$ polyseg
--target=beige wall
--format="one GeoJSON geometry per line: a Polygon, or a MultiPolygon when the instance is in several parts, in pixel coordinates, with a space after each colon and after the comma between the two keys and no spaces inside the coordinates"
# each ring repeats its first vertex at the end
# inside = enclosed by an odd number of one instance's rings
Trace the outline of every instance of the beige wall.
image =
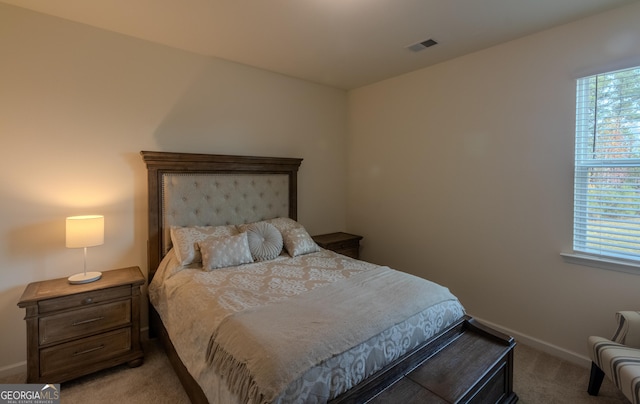
{"type": "Polygon", "coordinates": [[[64,248],[64,217],[74,214],[104,213],[106,230],[104,245],[88,249],[89,269],[104,269],[135,265],[146,268],[146,171],[138,151],[153,150],[275,156],[304,158],[299,175],[299,219],[313,234],[346,229],[346,153],[347,97],[345,92],[253,68],[188,53],[0,4],[0,131],[2,159],[0,165],[0,324],[0,372],[10,372],[24,363],[26,356],[24,313],[16,305],[25,286],[33,281],[67,276],[82,270],[82,251],[64,248]]]}
{"type": "Polygon", "coordinates": [[[348,229],[364,236],[363,259],[385,264],[443,283],[459,296],[469,313],[511,332],[522,339],[583,363],[586,352],[586,337],[593,334],[608,336],[613,332],[615,310],[639,310],[640,276],[563,263],[559,252],[571,250],[575,78],[584,72],[640,61],[640,4],[634,5],[531,36],[350,92],[348,214],[348,229]]]}

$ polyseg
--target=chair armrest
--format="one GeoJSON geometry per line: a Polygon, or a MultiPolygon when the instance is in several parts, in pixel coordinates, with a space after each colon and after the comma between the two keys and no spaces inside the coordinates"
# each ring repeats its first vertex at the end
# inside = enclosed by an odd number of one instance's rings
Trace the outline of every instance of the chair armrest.
{"type": "Polygon", "coordinates": [[[634,311],[621,311],[616,313],[616,319],[618,326],[616,331],[612,339],[615,342],[620,343],[633,348],[640,348],[640,312],[634,311]]]}

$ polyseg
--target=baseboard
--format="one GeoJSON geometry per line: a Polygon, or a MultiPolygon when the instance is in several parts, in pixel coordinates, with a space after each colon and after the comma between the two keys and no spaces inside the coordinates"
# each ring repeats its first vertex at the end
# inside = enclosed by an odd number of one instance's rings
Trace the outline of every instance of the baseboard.
{"type": "Polygon", "coordinates": [[[0,379],[12,377],[21,374],[25,375],[26,380],[27,366],[27,361],[22,361],[24,362],[20,362],[0,368],[0,379]]]}
{"type": "Polygon", "coordinates": [[[527,335],[521,333],[469,314],[473,318],[482,323],[501,332],[512,336],[518,342],[557,357],[586,368],[590,368],[591,364],[591,360],[587,357],[565,349],[527,335]]]}

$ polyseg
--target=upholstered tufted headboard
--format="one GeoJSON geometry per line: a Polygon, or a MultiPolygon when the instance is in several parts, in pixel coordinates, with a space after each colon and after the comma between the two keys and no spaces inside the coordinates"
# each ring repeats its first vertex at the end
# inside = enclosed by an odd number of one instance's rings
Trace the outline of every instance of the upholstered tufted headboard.
{"type": "Polygon", "coordinates": [[[169,226],[180,226],[240,224],[277,217],[289,217],[297,220],[297,171],[303,159],[198,154],[142,151],[141,154],[147,166],[148,174],[149,228],[148,250],[149,280],[150,282],[160,262],[171,246],[169,226]]]}

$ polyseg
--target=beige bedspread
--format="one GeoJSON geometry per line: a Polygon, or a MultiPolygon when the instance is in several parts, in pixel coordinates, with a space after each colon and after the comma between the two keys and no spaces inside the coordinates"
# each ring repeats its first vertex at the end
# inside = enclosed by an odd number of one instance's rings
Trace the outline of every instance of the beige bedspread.
{"type": "Polygon", "coordinates": [[[234,314],[225,318],[212,336],[207,353],[208,361],[217,367],[220,374],[229,378],[232,392],[239,394],[244,402],[271,403],[294,380],[310,368],[363,342],[432,305],[456,298],[446,288],[420,278],[384,267],[379,267],[355,275],[341,282],[336,282],[303,294],[295,296],[285,302],[278,302],[234,314]]]}

